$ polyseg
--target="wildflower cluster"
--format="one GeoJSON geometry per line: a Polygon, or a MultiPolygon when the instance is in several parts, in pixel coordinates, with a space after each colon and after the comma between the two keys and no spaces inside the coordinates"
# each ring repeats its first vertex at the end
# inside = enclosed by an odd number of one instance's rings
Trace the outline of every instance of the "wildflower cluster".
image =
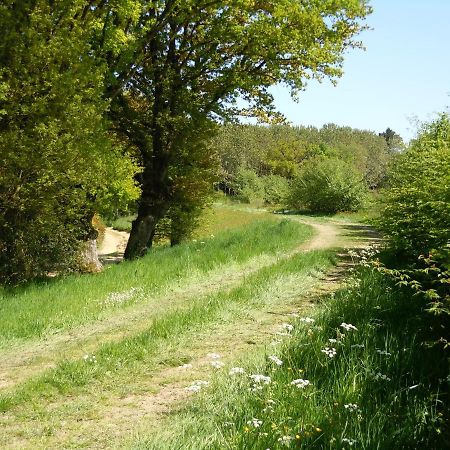
{"type": "Polygon", "coordinates": [[[209,383],[208,381],[200,380],[196,380],[189,386],[184,389],[191,392],[198,392],[204,387],[205,387],[209,385],[209,383]]]}
{"type": "Polygon", "coordinates": [[[143,289],[141,288],[133,287],[128,290],[119,292],[113,292],[109,294],[103,303],[106,306],[119,306],[134,299],[139,295],[143,294],[143,289]]]}
{"type": "Polygon", "coordinates": [[[86,354],[83,356],[83,360],[88,363],[97,363],[95,355],[92,355],[86,354]]]}

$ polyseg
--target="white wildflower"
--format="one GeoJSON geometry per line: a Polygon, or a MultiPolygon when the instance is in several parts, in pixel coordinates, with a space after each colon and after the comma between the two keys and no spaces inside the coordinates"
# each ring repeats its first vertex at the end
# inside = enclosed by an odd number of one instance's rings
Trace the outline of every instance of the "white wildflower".
{"type": "Polygon", "coordinates": [[[315,321],[316,320],[310,317],[304,317],[299,319],[301,321],[299,322],[308,323],[314,323],[315,321]]]}
{"type": "Polygon", "coordinates": [[[330,358],[332,358],[336,356],[337,352],[335,348],[333,348],[326,347],[320,351],[324,353],[330,358]]]}
{"type": "Polygon", "coordinates": [[[339,341],[337,339],[331,338],[327,340],[331,343],[336,343],[339,341]]]}
{"type": "Polygon", "coordinates": [[[253,374],[255,375],[250,375],[249,378],[250,378],[256,383],[266,384],[270,384],[271,382],[271,377],[260,374],[253,374]]]}
{"type": "Polygon", "coordinates": [[[287,323],[283,323],[280,328],[283,330],[285,330],[289,332],[293,331],[294,328],[292,324],[287,323]]]}
{"type": "Polygon", "coordinates": [[[378,354],[385,356],[391,356],[391,353],[388,352],[384,350],[380,350],[378,349],[376,350],[378,354]]]}
{"type": "Polygon", "coordinates": [[[379,372],[377,373],[374,375],[375,380],[391,381],[391,378],[379,372]]]}
{"type": "Polygon", "coordinates": [[[84,361],[88,363],[96,363],[96,359],[95,355],[84,354],[86,355],[83,356],[84,361]]]}
{"type": "Polygon", "coordinates": [[[196,380],[189,386],[184,389],[191,392],[197,392],[199,391],[204,387],[208,386],[209,382],[202,380],[196,380]]]}
{"type": "Polygon", "coordinates": [[[357,441],[353,439],[346,438],[342,438],[341,442],[344,444],[346,443],[347,444],[350,446],[353,446],[357,441]]]}
{"type": "Polygon", "coordinates": [[[245,374],[245,369],[240,367],[234,367],[230,369],[229,374],[229,375],[244,374],[245,374]]]}
{"type": "Polygon", "coordinates": [[[291,441],[294,440],[294,437],[289,435],[285,435],[278,438],[278,443],[279,441],[282,445],[289,446],[290,446],[291,441]]]}
{"type": "Polygon", "coordinates": [[[106,305],[120,305],[129,301],[138,296],[138,295],[144,293],[142,288],[133,287],[128,290],[117,292],[113,292],[108,295],[103,303],[106,305]]]}
{"type": "Polygon", "coordinates": [[[252,418],[252,420],[247,421],[247,424],[252,426],[256,428],[260,427],[262,425],[263,421],[256,418],[252,418]]]}
{"type": "Polygon", "coordinates": [[[211,366],[212,366],[217,369],[221,369],[225,364],[221,361],[217,361],[215,360],[210,362],[211,366]]]}
{"type": "Polygon", "coordinates": [[[184,364],[178,367],[181,369],[189,369],[193,367],[193,365],[188,363],[189,364],[184,364]]]}
{"type": "Polygon", "coordinates": [[[277,365],[280,366],[283,364],[283,361],[276,356],[274,355],[272,355],[267,358],[269,359],[277,365]]]}
{"type": "Polygon", "coordinates": [[[290,384],[295,386],[300,389],[303,389],[310,385],[310,381],[305,379],[294,379],[290,384]]]}
{"type": "Polygon", "coordinates": [[[348,404],[345,404],[344,407],[346,409],[350,412],[354,412],[359,410],[359,408],[357,404],[353,404],[352,403],[348,404]]]}
{"type": "Polygon", "coordinates": [[[353,330],[357,331],[357,329],[354,325],[343,322],[340,326],[343,328],[347,331],[353,330]]]}

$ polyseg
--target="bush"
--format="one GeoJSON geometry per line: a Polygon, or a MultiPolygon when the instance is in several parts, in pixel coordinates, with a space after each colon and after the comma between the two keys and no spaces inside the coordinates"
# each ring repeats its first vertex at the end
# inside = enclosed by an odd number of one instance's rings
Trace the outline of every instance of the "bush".
{"type": "Polygon", "coordinates": [[[352,166],[345,162],[336,158],[328,158],[320,157],[311,159],[304,164],[299,175],[294,182],[289,206],[298,209],[305,207],[314,212],[334,213],[340,211],[357,211],[362,205],[366,196],[366,192],[367,188],[362,180],[362,175],[357,172],[352,166]]]}
{"type": "Polygon", "coordinates": [[[397,156],[391,168],[389,187],[384,193],[382,204],[383,210],[378,225],[387,236],[394,249],[399,250],[413,257],[428,253],[432,249],[443,248],[449,241],[450,215],[450,120],[448,115],[441,115],[439,119],[432,123],[424,125],[416,140],[412,142],[407,152],[397,156]]]}
{"type": "Polygon", "coordinates": [[[264,189],[264,200],[266,204],[273,205],[284,205],[287,201],[289,197],[291,187],[290,182],[287,178],[277,175],[270,175],[262,177],[262,181],[264,189]]]}
{"type": "Polygon", "coordinates": [[[253,203],[264,199],[265,192],[263,182],[261,178],[257,174],[254,170],[249,169],[241,168],[238,173],[233,184],[233,189],[237,195],[238,199],[246,203],[253,203]]]}

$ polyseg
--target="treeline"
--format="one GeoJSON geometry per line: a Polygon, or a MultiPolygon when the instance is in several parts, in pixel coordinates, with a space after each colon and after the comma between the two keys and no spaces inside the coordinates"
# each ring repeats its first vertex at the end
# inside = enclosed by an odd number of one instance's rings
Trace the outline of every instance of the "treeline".
{"type": "Polygon", "coordinates": [[[312,127],[237,125],[226,125],[221,128],[211,144],[219,156],[221,167],[219,187],[226,193],[246,202],[263,202],[269,204],[288,205],[295,208],[307,207],[315,211],[331,212],[357,209],[361,204],[367,191],[377,189],[385,182],[389,163],[393,155],[404,147],[401,138],[393,132],[386,138],[385,133],[376,134],[370,131],[360,130],[329,124],[319,129],[312,127]]]}

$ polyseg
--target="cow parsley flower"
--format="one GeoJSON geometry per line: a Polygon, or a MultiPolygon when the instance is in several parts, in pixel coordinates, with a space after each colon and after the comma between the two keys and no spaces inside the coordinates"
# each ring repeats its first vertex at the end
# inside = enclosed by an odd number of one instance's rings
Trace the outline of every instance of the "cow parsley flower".
{"type": "Polygon", "coordinates": [[[290,384],[295,386],[300,389],[303,389],[310,385],[310,381],[305,379],[294,379],[290,384]]]}
{"type": "Polygon", "coordinates": [[[256,418],[252,418],[251,420],[247,421],[247,424],[252,426],[256,428],[260,427],[262,425],[263,421],[256,418]]]}
{"type": "Polygon", "coordinates": [[[330,358],[332,358],[336,356],[337,352],[335,348],[333,348],[326,347],[320,351],[324,353],[330,358]]]}
{"type": "Polygon", "coordinates": [[[299,322],[308,323],[314,323],[315,321],[316,320],[310,317],[304,317],[299,319],[301,321],[299,322]]]}
{"type": "Polygon", "coordinates": [[[196,380],[189,386],[184,389],[191,392],[197,392],[199,391],[204,387],[208,386],[209,382],[202,380],[196,380]]]}
{"type": "Polygon", "coordinates": [[[340,326],[346,330],[346,331],[350,331],[353,330],[357,331],[357,329],[354,325],[343,322],[340,326]]]}
{"type": "Polygon", "coordinates": [[[220,361],[215,360],[210,362],[211,366],[212,366],[217,369],[220,369],[226,364],[221,361],[220,361]]]}
{"type": "Polygon", "coordinates": [[[359,408],[357,404],[353,404],[352,403],[348,404],[345,404],[344,407],[346,409],[350,412],[355,412],[359,410],[359,408]]]}
{"type": "Polygon", "coordinates": [[[283,361],[276,356],[274,355],[272,355],[267,358],[269,359],[277,365],[280,366],[283,364],[283,361]]]}

